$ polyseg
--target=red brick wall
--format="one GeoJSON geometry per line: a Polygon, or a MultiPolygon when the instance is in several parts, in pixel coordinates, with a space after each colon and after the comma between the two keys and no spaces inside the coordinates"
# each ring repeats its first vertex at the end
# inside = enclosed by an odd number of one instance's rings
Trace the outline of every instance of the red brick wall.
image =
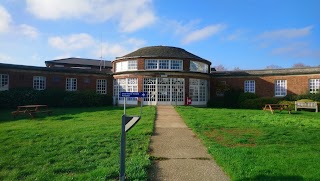
{"type": "Polygon", "coordinates": [[[218,83],[218,81],[226,81],[226,83],[230,88],[234,88],[244,90],[244,81],[247,80],[255,80],[255,90],[257,95],[264,97],[274,97],[274,90],[275,84],[274,84],[276,80],[287,80],[287,94],[295,94],[293,95],[305,94],[309,92],[309,79],[320,79],[320,74],[312,74],[308,75],[296,75],[274,76],[263,76],[259,77],[255,76],[241,77],[216,77],[212,79],[211,84],[211,95],[216,95],[216,87],[218,83]]]}
{"type": "Polygon", "coordinates": [[[26,70],[14,69],[1,69],[0,74],[9,74],[9,90],[13,88],[33,88],[33,76],[42,76],[46,77],[46,89],[58,89],[65,90],[66,86],[66,78],[77,78],[77,90],[96,90],[96,79],[107,79],[107,94],[112,96],[113,88],[113,79],[111,75],[96,74],[84,73],[86,74],[76,73],[57,72],[45,71],[26,70]]]}

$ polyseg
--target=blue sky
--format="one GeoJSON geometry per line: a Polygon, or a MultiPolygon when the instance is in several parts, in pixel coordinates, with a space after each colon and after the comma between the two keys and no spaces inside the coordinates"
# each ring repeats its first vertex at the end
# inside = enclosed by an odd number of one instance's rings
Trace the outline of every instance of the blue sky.
{"type": "Polygon", "coordinates": [[[73,57],[113,60],[117,57],[124,55],[142,47],[160,45],[180,47],[188,51],[212,62],[212,66],[223,65],[227,70],[232,70],[237,67],[241,69],[263,69],[271,65],[287,68],[291,67],[295,64],[300,63],[311,66],[320,66],[320,0],[206,0],[194,1],[178,0],[174,1],[170,0],[0,0],[0,62],[5,63],[40,66],[44,66],[44,61],[62,58],[73,57]]]}

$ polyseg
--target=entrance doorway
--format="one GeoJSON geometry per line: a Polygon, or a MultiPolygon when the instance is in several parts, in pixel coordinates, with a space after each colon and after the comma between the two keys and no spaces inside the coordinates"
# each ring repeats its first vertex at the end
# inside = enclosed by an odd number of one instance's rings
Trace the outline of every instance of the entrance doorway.
{"type": "Polygon", "coordinates": [[[144,100],[144,105],[184,105],[185,96],[184,87],[184,79],[182,78],[144,78],[143,85],[143,91],[148,93],[148,95],[144,100]]]}

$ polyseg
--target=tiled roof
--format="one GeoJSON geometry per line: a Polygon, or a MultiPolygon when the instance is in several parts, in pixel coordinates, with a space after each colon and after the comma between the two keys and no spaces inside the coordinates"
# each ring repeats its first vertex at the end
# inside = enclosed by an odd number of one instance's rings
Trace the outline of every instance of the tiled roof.
{"type": "Polygon", "coordinates": [[[46,65],[47,63],[62,64],[66,64],[79,65],[96,66],[104,66],[112,68],[112,65],[111,61],[100,60],[92,59],[76,58],[72,57],[70,58],[60,59],[48,61],[45,61],[46,65]]]}
{"type": "Polygon", "coordinates": [[[55,69],[45,67],[29,66],[24,65],[8,64],[0,63],[0,70],[1,68],[8,69],[18,69],[22,70],[39,71],[56,72],[60,72],[77,73],[87,73],[92,74],[90,73],[97,74],[105,74],[110,75],[111,73],[111,71],[105,72],[107,71],[101,71],[93,69],[74,69],[68,68],[70,69],[64,68],[53,68],[55,69]]]}
{"type": "Polygon", "coordinates": [[[147,57],[152,58],[150,57],[159,58],[182,58],[195,59],[204,61],[208,61],[187,51],[181,48],[168,46],[150,46],[148,47],[141,48],[133,52],[118,58],[116,59],[132,58],[147,57]]]}

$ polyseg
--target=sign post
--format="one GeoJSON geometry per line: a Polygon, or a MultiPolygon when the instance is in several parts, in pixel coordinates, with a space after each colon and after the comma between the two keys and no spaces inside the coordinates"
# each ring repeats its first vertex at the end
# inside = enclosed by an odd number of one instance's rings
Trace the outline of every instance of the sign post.
{"type": "Polygon", "coordinates": [[[121,134],[120,153],[120,175],[119,180],[121,181],[125,181],[125,167],[126,147],[126,132],[127,132],[140,120],[142,111],[142,100],[141,103],[141,107],[140,116],[126,116],[126,98],[129,97],[146,97],[148,93],[144,92],[120,92],[120,97],[123,97],[124,99],[124,114],[122,115],[121,134]]]}

